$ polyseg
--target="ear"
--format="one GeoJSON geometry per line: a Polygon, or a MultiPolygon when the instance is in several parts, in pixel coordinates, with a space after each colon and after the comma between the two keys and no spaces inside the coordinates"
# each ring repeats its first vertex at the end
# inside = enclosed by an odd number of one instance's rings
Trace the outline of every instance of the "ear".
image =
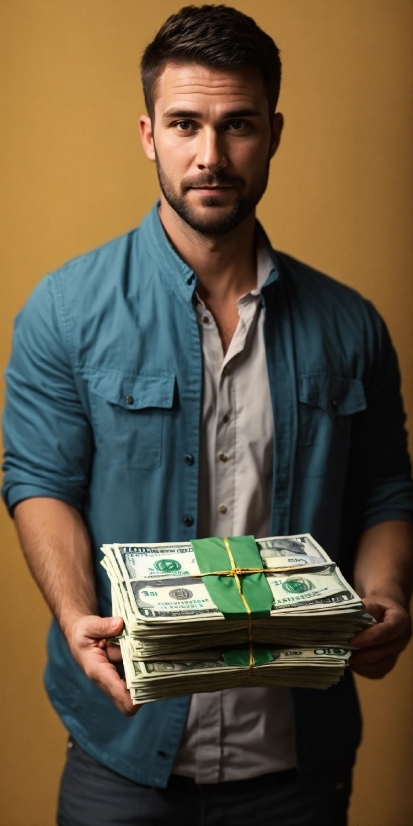
{"type": "Polygon", "coordinates": [[[151,119],[148,115],[141,115],[139,121],[140,135],[143,148],[146,155],[149,160],[154,161],[156,160],[154,141],[153,136],[153,127],[151,119]]]}
{"type": "Polygon", "coordinates": [[[275,113],[273,117],[272,128],[272,133],[270,151],[270,157],[272,158],[275,154],[278,148],[284,123],[284,119],[282,113],[275,113]]]}

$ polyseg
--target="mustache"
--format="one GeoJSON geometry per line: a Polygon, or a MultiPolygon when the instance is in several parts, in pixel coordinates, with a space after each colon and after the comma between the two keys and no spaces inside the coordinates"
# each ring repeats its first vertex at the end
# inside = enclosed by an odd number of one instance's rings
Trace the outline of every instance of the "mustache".
{"type": "Polygon", "coordinates": [[[225,186],[228,187],[242,188],[244,184],[244,180],[240,177],[228,175],[228,174],[222,171],[215,173],[205,173],[198,176],[185,179],[182,184],[182,189],[185,191],[192,188],[213,187],[225,186]]]}

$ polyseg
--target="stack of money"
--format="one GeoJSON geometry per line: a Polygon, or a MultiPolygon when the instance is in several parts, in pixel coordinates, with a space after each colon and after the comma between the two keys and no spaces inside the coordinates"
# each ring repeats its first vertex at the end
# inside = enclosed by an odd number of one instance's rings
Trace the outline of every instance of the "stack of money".
{"type": "Polygon", "coordinates": [[[347,648],[328,648],[272,649],[273,661],[253,666],[231,666],[218,651],[199,652],[196,659],[179,660],[145,661],[135,659],[133,650],[128,650],[127,640],[121,639],[121,646],[127,684],[134,704],[181,696],[198,692],[209,692],[238,687],[259,686],[275,687],[279,686],[317,688],[328,688],[340,679],[351,653],[347,648]],[[200,659],[202,653],[204,660],[200,659]]]}
{"type": "Polygon", "coordinates": [[[232,619],[224,616],[212,599],[200,574],[199,566],[191,543],[104,545],[102,564],[110,577],[112,592],[112,614],[124,618],[124,629],[120,642],[127,684],[135,704],[202,691],[213,691],[242,685],[259,686],[279,685],[326,688],[339,680],[350,657],[349,641],[354,634],[374,623],[357,595],[325,552],[308,533],[300,536],[272,537],[255,540],[273,601],[268,616],[252,619],[246,615],[232,619]]]}

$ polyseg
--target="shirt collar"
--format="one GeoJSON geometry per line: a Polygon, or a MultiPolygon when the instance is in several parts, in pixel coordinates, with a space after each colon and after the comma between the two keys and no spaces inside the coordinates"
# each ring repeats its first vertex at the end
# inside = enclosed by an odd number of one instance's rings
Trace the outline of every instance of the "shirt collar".
{"type": "MultiPolygon", "coordinates": [[[[158,212],[160,202],[158,201],[142,221],[141,230],[144,239],[147,243],[147,249],[156,260],[158,264],[161,264],[164,271],[182,291],[186,299],[191,298],[197,286],[197,280],[196,275],[180,257],[171,244],[162,225],[158,212]]],[[[277,267],[276,255],[261,225],[257,220],[257,286],[250,294],[254,296],[259,295],[262,289],[278,279],[279,275],[277,267]]]]}
{"type": "Polygon", "coordinates": [[[257,285],[255,289],[250,291],[251,296],[258,296],[260,293],[262,288],[267,281],[274,267],[274,263],[270,251],[268,241],[264,233],[259,231],[260,227],[257,233],[257,250],[256,254],[257,264],[257,285]]]}

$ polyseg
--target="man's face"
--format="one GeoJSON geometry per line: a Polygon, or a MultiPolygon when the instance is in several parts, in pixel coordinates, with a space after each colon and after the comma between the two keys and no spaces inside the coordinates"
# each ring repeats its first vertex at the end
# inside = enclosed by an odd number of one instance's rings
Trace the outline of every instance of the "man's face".
{"type": "Polygon", "coordinates": [[[267,99],[261,78],[257,70],[245,69],[234,72],[220,71],[193,64],[168,64],[159,79],[156,90],[154,123],[146,116],[141,118],[141,134],[144,148],[148,157],[156,162],[162,194],[162,209],[170,208],[195,230],[207,235],[221,235],[235,228],[252,212],[266,190],[270,160],[277,148],[282,126],[282,115],[276,115],[270,124],[267,99]]]}

